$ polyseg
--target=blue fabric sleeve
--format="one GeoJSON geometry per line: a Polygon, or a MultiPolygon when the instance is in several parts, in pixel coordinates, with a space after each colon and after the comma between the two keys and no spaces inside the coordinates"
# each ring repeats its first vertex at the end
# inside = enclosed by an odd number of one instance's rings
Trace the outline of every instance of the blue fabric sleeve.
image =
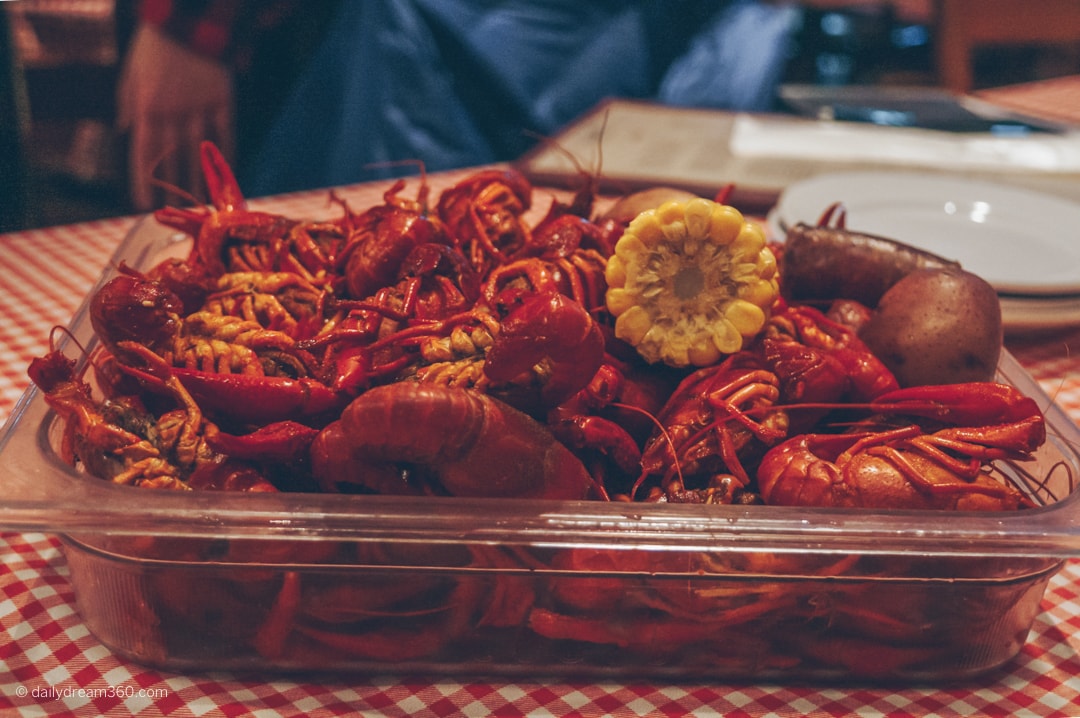
{"type": "Polygon", "coordinates": [[[716,15],[692,40],[688,51],[673,62],[661,81],[656,99],[662,103],[679,106],[707,107],[751,111],[772,110],[794,36],[801,20],[801,12],[795,5],[759,3],[752,0],[742,0],[733,3],[716,15]]]}
{"type": "Polygon", "coordinates": [[[732,3],[699,0],[344,0],[326,38],[297,84],[288,103],[273,124],[260,151],[238,169],[246,193],[255,196],[416,173],[416,167],[401,161],[422,161],[428,172],[510,159],[529,149],[540,135],[549,135],[608,97],[655,98],[676,104],[755,109],[771,97],[786,48],[783,37],[790,8],[742,0],[732,3]],[[686,27],[687,8],[694,8],[708,21],[686,27]],[[663,55],[668,51],[677,53],[673,63],[663,55]]]}

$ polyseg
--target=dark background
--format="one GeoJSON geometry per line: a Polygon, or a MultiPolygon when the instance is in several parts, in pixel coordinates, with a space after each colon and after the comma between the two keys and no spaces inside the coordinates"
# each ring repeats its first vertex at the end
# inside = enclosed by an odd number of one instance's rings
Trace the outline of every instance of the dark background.
{"type": "MultiPolygon", "coordinates": [[[[0,95],[23,86],[24,107],[0,106],[0,152],[12,163],[21,143],[23,177],[17,181],[15,172],[0,178],[0,189],[19,199],[18,208],[0,221],[0,231],[45,226],[131,213],[126,197],[123,143],[113,133],[116,83],[120,59],[133,24],[129,0],[18,0],[0,3],[0,22],[8,24],[13,46],[0,48],[16,69],[0,78],[0,95]],[[11,132],[22,118],[24,132],[16,139],[11,132]]],[[[802,25],[786,69],[784,82],[829,85],[859,84],[935,86],[938,81],[935,70],[935,29],[931,2],[873,1],[831,2],[820,0],[804,2],[802,25]]],[[[1017,83],[1080,72],[1080,47],[1063,44],[984,48],[973,57],[975,89],[1017,83]]],[[[279,59],[288,61],[287,51],[279,59]]]]}

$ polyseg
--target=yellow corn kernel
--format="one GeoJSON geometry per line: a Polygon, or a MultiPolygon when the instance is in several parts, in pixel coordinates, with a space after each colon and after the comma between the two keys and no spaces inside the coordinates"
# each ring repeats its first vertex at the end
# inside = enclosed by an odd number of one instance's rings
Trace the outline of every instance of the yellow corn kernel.
{"type": "Polygon", "coordinates": [[[778,284],[776,280],[759,279],[745,283],[738,288],[737,293],[738,298],[744,300],[760,307],[768,304],[775,299],[778,293],[778,284]]]}
{"type": "Polygon", "coordinates": [[[727,306],[724,316],[742,336],[746,337],[755,335],[763,329],[766,319],[764,311],[758,306],[742,299],[735,299],[727,306]]]}
{"type": "Polygon", "coordinates": [[[622,258],[617,255],[613,255],[606,261],[605,272],[605,281],[608,287],[623,287],[626,282],[626,273],[625,264],[622,258]]]}
{"type": "Polygon", "coordinates": [[[729,320],[723,318],[714,323],[711,327],[711,332],[710,336],[717,349],[724,354],[731,354],[740,350],[743,345],[743,336],[729,320]]]}
{"type": "Polygon", "coordinates": [[[756,270],[757,274],[764,279],[771,279],[777,276],[778,271],[777,262],[774,254],[771,251],[759,253],[756,270]]]}
{"type": "Polygon", "coordinates": [[[721,245],[730,244],[738,235],[744,223],[743,215],[736,209],[727,205],[714,204],[710,219],[709,237],[715,243],[721,245]]]}
{"type": "Polygon", "coordinates": [[[616,244],[616,251],[618,251],[618,245],[628,234],[647,247],[655,246],[664,237],[661,220],[655,210],[649,210],[640,214],[632,221],[627,230],[616,244]]]}
{"type": "Polygon", "coordinates": [[[636,345],[642,340],[652,325],[652,320],[648,312],[643,308],[634,304],[618,315],[615,324],[615,333],[617,337],[636,345]]]}
{"type": "Polygon", "coordinates": [[[606,304],[610,312],[617,316],[621,315],[627,310],[636,305],[636,298],[634,293],[627,291],[621,287],[615,286],[608,289],[605,296],[606,304]]]}
{"type": "Polygon", "coordinates": [[[629,224],[608,261],[606,305],[616,318],[615,335],[635,346],[642,357],[651,362],[661,361],[674,366],[707,366],[742,348],[745,342],[761,331],[778,293],[776,260],[766,245],[764,232],[758,224],[746,220],[738,210],[699,197],[686,201],[670,201],[640,214],[629,224]]]}
{"type": "Polygon", "coordinates": [[[765,244],[765,235],[760,226],[752,222],[746,222],[742,227],[730,248],[734,256],[743,259],[753,258],[755,262],[765,244]]]}
{"type": "Polygon", "coordinates": [[[711,232],[711,219],[713,203],[703,199],[697,199],[686,202],[684,213],[688,236],[703,239],[708,239],[711,232]]]}
{"type": "Polygon", "coordinates": [[[688,359],[689,363],[698,366],[708,366],[719,361],[722,355],[721,351],[711,336],[701,336],[699,335],[689,349],[688,354],[688,359]]]}

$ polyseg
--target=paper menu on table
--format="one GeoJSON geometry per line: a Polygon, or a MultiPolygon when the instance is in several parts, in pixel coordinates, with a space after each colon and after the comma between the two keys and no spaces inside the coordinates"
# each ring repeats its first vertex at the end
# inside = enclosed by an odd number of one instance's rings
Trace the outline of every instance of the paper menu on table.
{"type": "Polygon", "coordinates": [[[729,184],[767,210],[784,186],[824,172],[859,169],[914,169],[995,179],[1080,200],[1080,132],[1043,133],[1014,137],[977,133],[959,133],[903,127],[896,128],[851,122],[813,120],[789,115],[736,113],[718,110],[672,107],[639,101],[613,100],[605,102],[520,159],[517,164],[536,183],[580,187],[584,172],[599,177],[605,189],[619,193],[650,186],[671,185],[709,195],[729,184]]]}
{"type": "Polygon", "coordinates": [[[524,157],[521,163],[532,175],[573,178],[584,172],[614,180],[643,181],[654,184],[665,179],[677,180],[681,183],[713,183],[723,174],[722,161],[728,154],[730,117],[712,111],[669,107],[647,103],[616,100],[605,103],[570,125],[552,139],[524,157]]]}

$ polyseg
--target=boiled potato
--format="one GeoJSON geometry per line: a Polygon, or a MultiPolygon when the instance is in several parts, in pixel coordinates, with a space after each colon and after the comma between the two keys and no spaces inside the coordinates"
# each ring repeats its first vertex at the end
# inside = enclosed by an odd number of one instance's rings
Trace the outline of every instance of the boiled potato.
{"type": "Polygon", "coordinates": [[[681,189],[664,186],[659,186],[638,191],[622,197],[611,206],[599,219],[604,220],[613,220],[623,225],[627,225],[642,212],[656,208],[668,201],[685,201],[699,196],[681,189]]]}
{"type": "Polygon", "coordinates": [[[976,275],[961,269],[951,268],[917,270],[901,279],[883,295],[874,314],[859,335],[866,344],[895,375],[901,387],[993,380],[1002,347],[1003,329],[999,299],[993,287],[976,275]]]}

